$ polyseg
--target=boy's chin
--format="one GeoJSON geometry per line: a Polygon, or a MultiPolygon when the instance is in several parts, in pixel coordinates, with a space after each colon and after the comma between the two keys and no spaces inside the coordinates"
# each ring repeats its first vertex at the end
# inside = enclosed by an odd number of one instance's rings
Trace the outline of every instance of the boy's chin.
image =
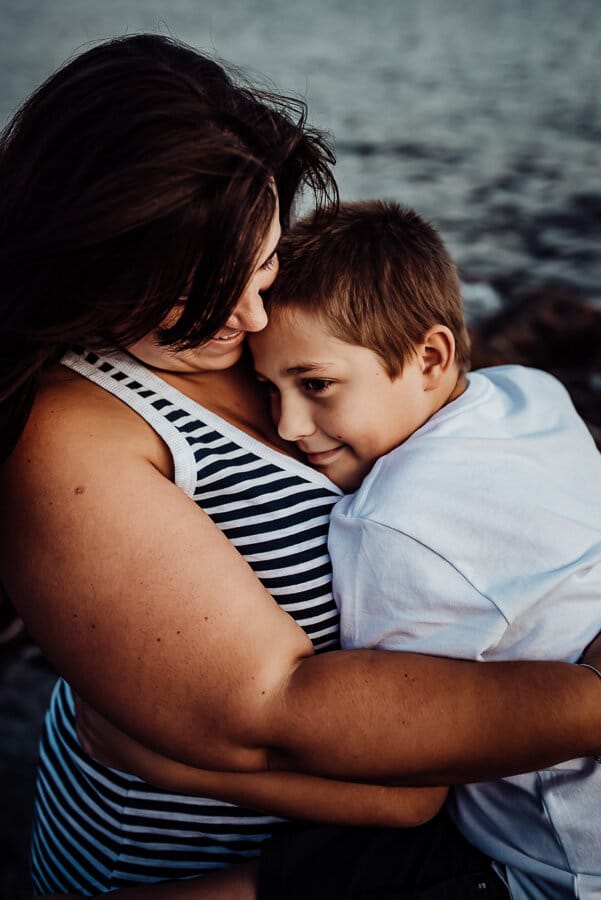
{"type": "Polygon", "coordinates": [[[358,467],[339,473],[333,473],[329,477],[338,487],[346,493],[351,493],[355,491],[360,487],[362,482],[371,469],[374,464],[369,464],[371,465],[358,467]]]}

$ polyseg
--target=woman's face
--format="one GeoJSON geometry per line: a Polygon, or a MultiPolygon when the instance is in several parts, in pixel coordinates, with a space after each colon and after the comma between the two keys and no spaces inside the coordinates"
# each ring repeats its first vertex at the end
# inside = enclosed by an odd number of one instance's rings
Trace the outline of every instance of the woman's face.
{"type": "MultiPolygon", "coordinates": [[[[266,326],[267,318],[263,304],[262,295],[272,284],[278,272],[278,262],[276,249],[280,239],[279,209],[277,203],[274,215],[268,232],[261,246],[256,267],[247,283],[237,304],[224,326],[209,340],[199,346],[180,351],[158,344],[155,331],[126,348],[129,352],[148,366],[169,371],[187,373],[226,369],[234,365],[240,358],[247,333],[258,332],[266,326]]],[[[168,327],[170,318],[177,315],[177,309],[161,324],[168,327]]]]}

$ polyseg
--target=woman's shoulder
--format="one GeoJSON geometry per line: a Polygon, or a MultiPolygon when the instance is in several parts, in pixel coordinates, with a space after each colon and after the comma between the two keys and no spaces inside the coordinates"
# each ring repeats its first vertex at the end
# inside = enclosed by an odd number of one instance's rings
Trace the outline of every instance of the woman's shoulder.
{"type": "Polygon", "coordinates": [[[170,475],[172,464],[169,452],[159,437],[147,423],[116,397],[70,369],[57,365],[46,373],[39,387],[23,434],[13,454],[15,463],[23,462],[28,466],[35,459],[42,471],[49,472],[56,468],[68,469],[72,461],[78,465],[84,455],[92,466],[96,462],[109,470],[112,459],[122,461],[128,457],[149,460],[166,475],[170,475]]]}

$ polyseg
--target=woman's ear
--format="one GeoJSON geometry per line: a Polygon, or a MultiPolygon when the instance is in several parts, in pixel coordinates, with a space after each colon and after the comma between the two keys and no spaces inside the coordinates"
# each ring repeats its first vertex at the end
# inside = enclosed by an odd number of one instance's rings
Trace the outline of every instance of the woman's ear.
{"type": "Polygon", "coordinates": [[[425,390],[433,390],[439,387],[444,379],[455,364],[455,342],[454,335],[448,327],[441,324],[436,324],[427,331],[419,348],[419,355],[422,366],[422,372],[425,382],[425,390]]]}

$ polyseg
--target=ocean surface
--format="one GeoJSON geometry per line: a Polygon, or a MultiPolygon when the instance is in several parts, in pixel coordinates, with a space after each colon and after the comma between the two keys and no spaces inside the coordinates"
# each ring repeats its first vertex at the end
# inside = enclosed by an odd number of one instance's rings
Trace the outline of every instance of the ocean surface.
{"type": "Polygon", "coordinates": [[[312,122],[331,132],[337,152],[337,174],[343,198],[385,197],[411,205],[440,226],[466,280],[466,306],[471,317],[495,310],[509,294],[555,286],[599,303],[601,279],[601,21],[599,0],[391,0],[210,0],[170,0],[164,3],[139,0],[0,0],[0,119],[3,123],[32,89],[66,58],[93,42],[122,33],[146,30],[168,33],[245,69],[253,79],[307,98],[312,122]]]}

